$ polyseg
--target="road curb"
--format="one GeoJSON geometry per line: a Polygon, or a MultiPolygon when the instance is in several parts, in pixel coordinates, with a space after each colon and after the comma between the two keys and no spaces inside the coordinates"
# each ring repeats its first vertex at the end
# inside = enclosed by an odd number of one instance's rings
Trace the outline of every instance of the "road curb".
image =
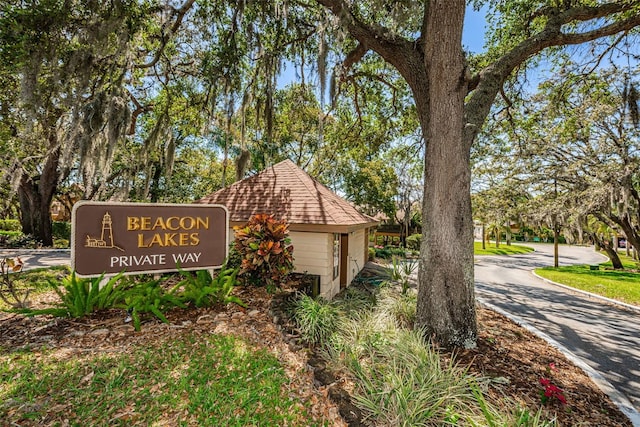
{"type": "Polygon", "coordinates": [[[630,401],[600,374],[588,365],[582,360],[561,344],[546,334],[531,325],[519,316],[511,314],[477,296],[477,301],[484,306],[506,317],[542,339],[558,350],[569,360],[575,365],[584,371],[600,390],[604,392],[620,410],[624,415],[628,417],[634,427],[640,427],[640,414],[633,406],[630,401]]]}
{"type": "Polygon", "coordinates": [[[596,294],[590,292],[575,288],[559,283],[550,280],[540,276],[534,271],[536,270],[531,270],[531,273],[536,277],[550,284],[561,287],[570,291],[588,296],[594,299],[601,300],[613,305],[615,305],[631,310],[640,314],[640,306],[636,306],[631,304],[626,303],[596,294]]]}
{"type": "Polygon", "coordinates": [[[24,252],[41,254],[42,253],[54,253],[58,252],[63,253],[70,253],[70,249],[66,248],[41,249],[24,249],[4,248],[0,248],[0,253],[13,254],[24,254],[24,252]]]}

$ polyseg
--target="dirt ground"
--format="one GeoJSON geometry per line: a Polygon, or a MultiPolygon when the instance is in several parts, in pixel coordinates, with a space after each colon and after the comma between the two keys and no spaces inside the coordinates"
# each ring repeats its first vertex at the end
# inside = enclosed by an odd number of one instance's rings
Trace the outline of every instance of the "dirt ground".
{"type": "MultiPolygon", "coordinates": [[[[358,413],[350,403],[349,395],[336,386],[336,378],[330,375],[321,375],[322,369],[314,369],[314,358],[290,329],[280,327],[282,321],[280,312],[273,310],[273,297],[262,288],[237,288],[238,295],[248,305],[247,309],[234,305],[204,309],[174,310],[168,314],[169,325],[153,319],[145,322],[140,332],[135,332],[130,324],[124,324],[123,311],[117,310],[104,312],[81,320],[59,319],[44,316],[29,318],[20,315],[0,313],[0,350],[4,353],[27,347],[33,350],[42,347],[57,349],[71,359],[77,354],[125,351],[160,340],[170,340],[185,333],[206,334],[232,334],[240,336],[260,347],[267,348],[281,360],[291,380],[292,392],[301,398],[313,403],[313,416],[318,421],[324,420],[335,426],[361,425],[358,413]]],[[[479,307],[480,334],[477,349],[457,352],[455,357],[460,365],[468,365],[470,371],[494,379],[489,383],[488,392],[494,402],[505,396],[536,410],[542,405],[548,416],[556,416],[560,426],[631,426],[630,422],[592,382],[581,370],[571,364],[557,350],[497,313],[479,307]],[[540,398],[544,388],[541,379],[561,389],[543,405],[540,398]],[[558,400],[558,393],[567,401],[565,405],[558,400]]],[[[442,354],[446,359],[451,354],[442,354]]]]}

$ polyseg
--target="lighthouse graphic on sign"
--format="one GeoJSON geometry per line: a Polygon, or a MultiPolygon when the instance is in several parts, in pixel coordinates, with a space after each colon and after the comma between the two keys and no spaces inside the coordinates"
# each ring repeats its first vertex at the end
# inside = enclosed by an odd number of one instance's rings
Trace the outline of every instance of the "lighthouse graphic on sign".
{"type": "Polygon", "coordinates": [[[114,248],[123,251],[125,250],[119,247],[114,244],[112,221],[111,215],[106,211],[102,220],[102,224],[101,235],[99,239],[96,237],[86,236],[86,240],[85,247],[96,248],[114,248]]]}

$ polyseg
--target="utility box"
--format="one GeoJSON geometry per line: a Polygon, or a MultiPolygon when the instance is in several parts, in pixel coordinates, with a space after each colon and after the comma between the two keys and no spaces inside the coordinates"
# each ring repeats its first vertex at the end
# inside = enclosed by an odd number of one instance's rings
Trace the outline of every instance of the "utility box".
{"type": "Polygon", "coordinates": [[[301,291],[305,294],[310,296],[314,298],[320,295],[320,284],[321,276],[313,274],[305,274],[301,284],[301,291]]]}

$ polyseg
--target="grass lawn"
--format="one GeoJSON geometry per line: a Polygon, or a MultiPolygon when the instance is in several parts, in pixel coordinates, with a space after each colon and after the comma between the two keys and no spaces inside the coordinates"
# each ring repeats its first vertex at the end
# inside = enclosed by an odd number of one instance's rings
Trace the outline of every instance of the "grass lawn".
{"type": "Polygon", "coordinates": [[[533,248],[513,244],[509,246],[505,244],[507,243],[502,243],[499,248],[495,247],[495,243],[486,242],[486,248],[482,249],[482,242],[474,242],[474,255],[511,255],[532,252],[533,248]]]}
{"type": "MultiPolygon", "coordinates": [[[[611,267],[611,263],[608,262],[600,264],[600,270],[591,270],[588,265],[566,266],[557,268],[547,267],[534,270],[540,276],[555,282],[634,305],[640,305],[640,274],[632,271],[617,271],[605,269],[611,267]]],[[[625,269],[637,269],[637,265],[631,258],[621,255],[621,259],[625,269]]]]}
{"type": "Polygon", "coordinates": [[[240,338],[212,335],[208,336],[187,336],[155,346],[139,347],[129,353],[117,352],[98,355],[93,354],[64,356],[53,350],[5,352],[0,349],[0,419],[12,425],[52,425],[67,422],[71,425],[154,425],[245,426],[308,425],[309,416],[308,407],[286,391],[289,380],[277,358],[265,350],[256,350],[240,338]]]}

